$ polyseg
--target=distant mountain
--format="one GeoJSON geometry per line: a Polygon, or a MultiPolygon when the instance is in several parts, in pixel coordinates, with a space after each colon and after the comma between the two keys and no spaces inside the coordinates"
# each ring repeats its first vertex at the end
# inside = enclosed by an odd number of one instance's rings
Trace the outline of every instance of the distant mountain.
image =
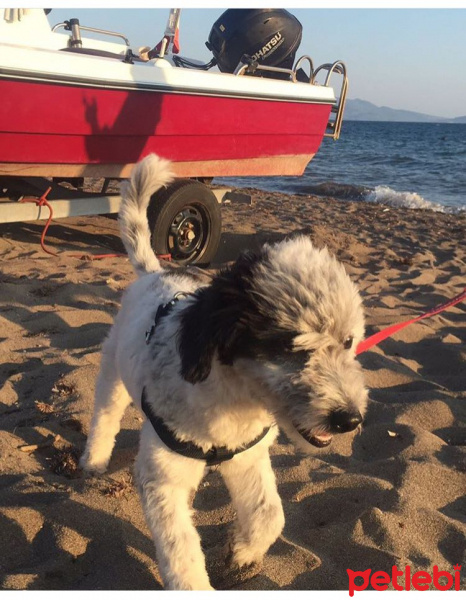
{"type": "Polygon", "coordinates": [[[415,122],[455,123],[466,123],[466,116],[459,117],[452,119],[440,117],[412,111],[396,109],[384,106],[380,107],[367,101],[359,99],[348,99],[346,105],[344,116],[346,120],[382,121],[415,122]]]}

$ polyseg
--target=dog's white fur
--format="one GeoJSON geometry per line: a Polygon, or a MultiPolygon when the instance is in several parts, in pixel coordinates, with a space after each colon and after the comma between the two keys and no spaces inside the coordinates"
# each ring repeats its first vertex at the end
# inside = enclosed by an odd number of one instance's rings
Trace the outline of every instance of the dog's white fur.
{"type": "MultiPolygon", "coordinates": [[[[103,347],[101,366],[95,393],[95,409],[85,452],[80,462],[84,469],[100,473],[106,470],[124,411],[132,399],[139,407],[143,387],[154,411],[180,439],[194,442],[205,450],[217,445],[234,449],[247,444],[270,425],[270,432],[256,445],[218,467],[227,485],[237,515],[231,545],[233,564],[240,567],[261,560],[284,526],[284,516],[267,450],[278,434],[277,423],[302,450],[313,448],[297,430],[328,439],[332,411],[358,410],[363,415],[368,397],[354,351],[364,332],[360,294],[341,266],[326,250],[317,250],[305,236],[264,247],[260,256],[243,255],[231,269],[221,273],[210,284],[200,283],[189,272],[163,271],[151,248],[146,213],[151,194],[171,180],[169,163],[151,154],[134,168],[131,180],[124,188],[120,214],[121,234],[131,260],[141,277],[126,291],[120,311],[103,347]],[[149,344],[145,340],[145,332],[151,327],[158,306],[167,302],[178,292],[197,293],[179,301],[168,315],[161,319],[149,344]],[[351,349],[343,347],[349,338],[354,338],[351,349]]],[[[155,542],[160,572],[167,589],[211,589],[199,536],[191,521],[189,499],[204,475],[206,463],[176,454],[163,444],[147,419],[143,426],[135,470],[145,515],[155,542]]]]}

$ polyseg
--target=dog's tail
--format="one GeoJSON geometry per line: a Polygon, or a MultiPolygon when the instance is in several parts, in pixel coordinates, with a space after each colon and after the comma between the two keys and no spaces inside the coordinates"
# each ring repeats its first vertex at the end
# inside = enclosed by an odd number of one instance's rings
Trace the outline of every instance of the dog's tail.
{"type": "Polygon", "coordinates": [[[119,213],[120,234],[130,260],[137,273],[141,275],[150,272],[158,271],[161,267],[159,262],[151,246],[149,225],[147,218],[147,210],[151,196],[163,186],[167,185],[173,178],[173,174],[170,168],[170,162],[151,153],[134,167],[130,180],[123,183],[121,187],[122,202],[119,213]]]}

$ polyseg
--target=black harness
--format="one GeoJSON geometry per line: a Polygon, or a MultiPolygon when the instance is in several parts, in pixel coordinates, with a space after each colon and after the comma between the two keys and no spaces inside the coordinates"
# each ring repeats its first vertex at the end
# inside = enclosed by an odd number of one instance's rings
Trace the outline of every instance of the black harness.
{"type": "Polygon", "coordinates": [[[179,300],[186,297],[191,294],[183,292],[177,292],[174,297],[170,301],[165,304],[160,305],[157,309],[153,324],[150,329],[146,331],[145,338],[146,344],[150,344],[149,343],[160,320],[170,312],[179,300]]]}
{"type": "MultiPolygon", "coordinates": [[[[180,441],[170,429],[166,425],[163,420],[154,413],[151,405],[148,403],[145,388],[142,389],[141,402],[142,409],[160,439],[170,450],[189,458],[205,461],[207,466],[213,466],[229,460],[238,454],[247,450],[262,440],[270,430],[270,427],[266,427],[260,434],[249,443],[234,450],[230,450],[224,446],[210,448],[206,453],[202,448],[191,442],[186,442],[180,441]]],[[[148,345],[160,320],[170,312],[178,300],[189,295],[182,292],[178,292],[171,301],[158,307],[154,321],[154,323],[146,333],[146,343],[148,345]]]]}
{"type": "Polygon", "coordinates": [[[266,427],[260,435],[247,444],[231,451],[224,446],[210,448],[206,453],[202,448],[191,442],[183,442],[176,438],[174,433],[169,429],[161,418],[155,415],[150,404],[148,403],[145,391],[143,388],[141,400],[142,408],[146,416],[149,420],[158,436],[165,445],[171,450],[186,457],[198,460],[204,460],[208,466],[216,465],[231,459],[236,455],[250,448],[263,439],[268,432],[270,428],[266,427]]]}

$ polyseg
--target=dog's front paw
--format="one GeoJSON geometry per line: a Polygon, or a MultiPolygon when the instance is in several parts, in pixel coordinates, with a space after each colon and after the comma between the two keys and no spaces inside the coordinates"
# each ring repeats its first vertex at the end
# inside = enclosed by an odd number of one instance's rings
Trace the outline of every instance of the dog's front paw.
{"type": "Polygon", "coordinates": [[[238,561],[233,557],[226,565],[228,571],[231,577],[235,577],[239,581],[245,581],[254,577],[262,570],[263,565],[262,561],[258,562],[254,562],[246,563],[240,565],[238,561]]]}
{"type": "Polygon", "coordinates": [[[232,531],[229,536],[229,540],[225,546],[225,563],[230,570],[237,571],[246,575],[248,571],[254,571],[258,572],[261,568],[265,552],[262,547],[255,547],[251,542],[239,539],[237,535],[232,531]]]}
{"type": "Polygon", "coordinates": [[[206,553],[207,566],[211,582],[216,589],[227,590],[235,587],[255,577],[262,570],[262,564],[257,563],[240,566],[236,563],[230,544],[224,546],[216,546],[209,549],[206,553]]]}
{"type": "Polygon", "coordinates": [[[92,459],[87,452],[84,452],[79,461],[79,467],[84,471],[90,474],[102,474],[106,472],[108,464],[108,461],[96,461],[92,459]]]}
{"type": "Polygon", "coordinates": [[[263,556],[262,552],[254,552],[254,550],[249,547],[243,548],[240,547],[231,552],[228,556],[226,562],[226,566],[232,571],[236,571],[243,577],[250,578],[253,571],[254,575],[262,569],[263,556]]]}

